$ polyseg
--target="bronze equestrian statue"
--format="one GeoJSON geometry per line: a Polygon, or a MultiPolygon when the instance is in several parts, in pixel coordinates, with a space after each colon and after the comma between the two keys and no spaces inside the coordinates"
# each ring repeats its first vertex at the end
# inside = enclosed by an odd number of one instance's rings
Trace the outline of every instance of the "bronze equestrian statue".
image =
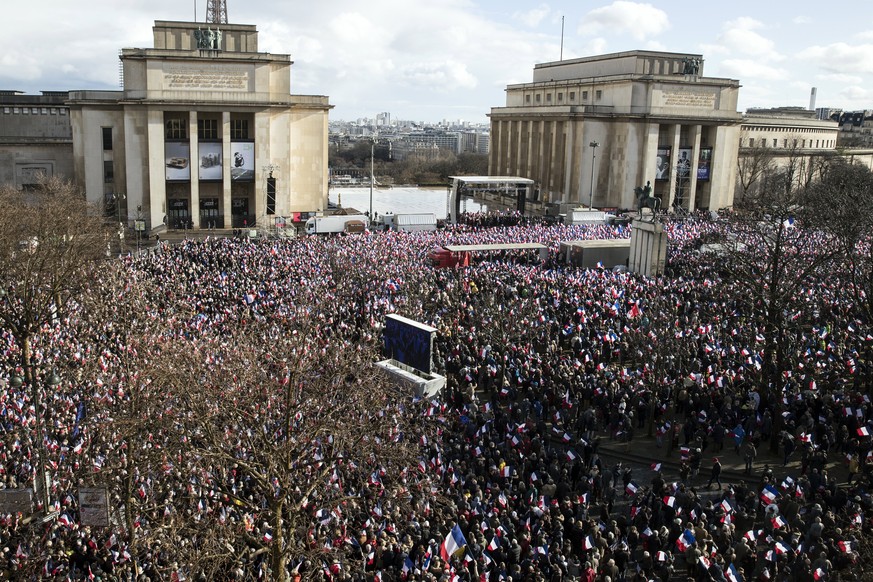
{"type": "Polygon", "coordinates": [[[639,219],[642,220],[642,214],[643,208],[649,208],[652,212],[652,222],[654,222],[661,207],[661,200],[651,194],[652,190],[650,181],[647,181],[646,186],[633,188],[637,199],[637,203],[639,215],[639,219]]]}

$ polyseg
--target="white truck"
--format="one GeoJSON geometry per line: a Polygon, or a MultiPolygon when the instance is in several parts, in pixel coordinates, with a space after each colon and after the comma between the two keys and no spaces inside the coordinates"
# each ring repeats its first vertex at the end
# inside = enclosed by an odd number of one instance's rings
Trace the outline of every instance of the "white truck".
{"type": "Polygon", "coordinates": [[[305,224],[305,233],[310,234],[351,233],[355,233],[362,232],[369,228],[370,221],[366,215],[361,214],[357,215],[335,215],[309,218],[305,224]]]}
{"type": "Polygon", "coordinates": [[[387,214],[380,217],[381,220],[386,230],[403,231],[409,232],[414,231],[435,231],[437,228],[437,220],[435,214],[431,213],[416,213],[414,214],[387,214]]]}

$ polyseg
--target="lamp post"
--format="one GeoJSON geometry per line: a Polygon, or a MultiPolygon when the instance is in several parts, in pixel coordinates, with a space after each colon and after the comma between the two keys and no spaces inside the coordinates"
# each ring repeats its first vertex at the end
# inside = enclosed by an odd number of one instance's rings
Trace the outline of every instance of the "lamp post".
{"type": "Polygon", "coordinates": [[[265,216],[270,215],[275,215],[276,195],[275,180],[274,182],[273,173],[279,171],[279,166],[272,164],[263,165],[263,171],[268,173],[267,184],[267,196],[265,202],[265,216]],[[272,197],[272,208],[271,205],[271,195],[272,197]]]}
{"type": "MultiPolygon", "coordinates": [[[[37,474],[34,482],[37,493],[38,499],[42,504],[44,513],[49,513],[50,502],[49,487],[46,472],[46,459],[47,453],[45,449],[44,432],[40,390],[33,379],[31,385],[33,396],[38,444],[35,448],[37,453],[37,474]]],[[[51,373],[45,383],[47,388],[52,389],[59,385],[61,381],[53,368],[51,373]]],[[[24,381],[20,376],[16,375],[10,379],[11,386],[17,389],[23,387],[24,381]]],[[[32,375],[25,372],[25,376],[32,375]]]]}
{"type": "Polygon", "coordinates": [[[371,222],[375,221],[374,220],[373,209],[373,201],[374,179],[374,149],[376,141],[376,137],[375,136],[371,138],[371,141],[370,172],[371,172],[370,181],[369,204],[369,217],[371,222]]]}
{"type": "Polygon", "coordinates": [[[592,149],[592,161],[591,178],[591,182],[589,202],[589,210],[593,210],[593,198],[594,188],[595,174],[596,148],[600,145],[597,141],[592,141],[588,144],[592,149]]]}

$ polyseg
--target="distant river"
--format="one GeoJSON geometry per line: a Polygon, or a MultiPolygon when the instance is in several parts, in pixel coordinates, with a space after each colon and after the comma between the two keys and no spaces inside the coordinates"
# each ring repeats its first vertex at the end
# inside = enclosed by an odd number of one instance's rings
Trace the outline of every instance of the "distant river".
{"type": "MultiPolygon", "coordinates": [[[[432,213],[439,219],[445,219],[447,215],[447,208],[448,188],[439,188],[397,187],[388,189],[374,188],[373,193],[373,210],[380,215],[390,212],[396,214],[432,213]]],[[[331,188],[329,192],[329,201],[334,204],[340,204],[345,208],[353,208],[362,212],[369,211],[369,201],[370,191],[368,186],[359,188],[331,188]]],[[[461,211],[475,212],[488,210],[485,205],[475,202],[471,199],[462,200],[461,211]]]]}

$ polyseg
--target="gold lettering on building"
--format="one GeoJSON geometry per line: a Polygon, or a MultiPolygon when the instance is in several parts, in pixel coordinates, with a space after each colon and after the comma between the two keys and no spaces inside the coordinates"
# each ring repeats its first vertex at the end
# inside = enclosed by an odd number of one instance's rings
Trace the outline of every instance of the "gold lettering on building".
{"type": "Polygon", "coordinates": [[[219,70],[177,67],[164,69],[164,76],[165,87],[169,89],[196,89],[225,90],[247,90],[249,77],[248,71],[244,69],[229,69],[223,68],[219,70]]]}
{"type": "Polygon", "coordinates": [[[715,107],[716,96],[715,93],[701,93],[689,91],[663,91],[664,106],[694,107],[711,109],[715,107]]]}

